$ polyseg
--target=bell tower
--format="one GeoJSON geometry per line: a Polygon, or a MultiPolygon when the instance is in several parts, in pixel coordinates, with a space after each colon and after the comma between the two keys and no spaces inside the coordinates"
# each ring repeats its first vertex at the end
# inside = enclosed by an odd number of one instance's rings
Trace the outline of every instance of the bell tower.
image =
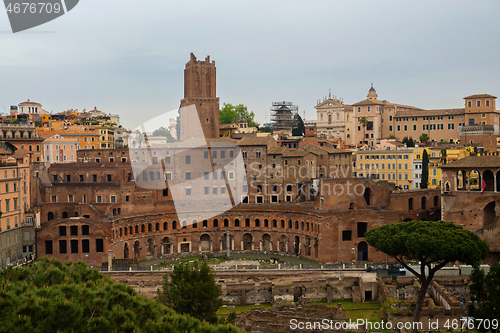
{"type": "Polygon", "coordinates": [[[181,109],[180,114],[180,140],[183,141],[190,137],[190,122],[197,120],[195,119],[189,119],[183,112],[182,108],[191,105],[195,105],[199,119],[205,138],[219,138],[219,99],[216,95],[216,71],[215,62],[210,60],[210,56],[207,56],[204,61],[197,60],[195,55],[191,52],[190,60],[186,65],[184,72],[184,97],[181,101],[180,105],[181,109]]]}

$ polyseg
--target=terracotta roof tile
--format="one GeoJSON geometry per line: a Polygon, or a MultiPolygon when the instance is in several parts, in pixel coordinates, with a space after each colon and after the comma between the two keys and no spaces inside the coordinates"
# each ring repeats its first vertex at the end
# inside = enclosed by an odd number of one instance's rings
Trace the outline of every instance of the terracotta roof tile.
{"type": "Polygon", "coordinates": [[[468,156],[461,159],[443,165],[440,167],[444,169],[461,168],[500,168],[500,156],[468,156]]]}
{"type": "Polygon", "coordinates": [[[492,95],[486,94],[473,94],[475,95],[471,95],[463,98],[465,99],[469,99],[486,98],[497,98],[497,97],[492,95]]]}

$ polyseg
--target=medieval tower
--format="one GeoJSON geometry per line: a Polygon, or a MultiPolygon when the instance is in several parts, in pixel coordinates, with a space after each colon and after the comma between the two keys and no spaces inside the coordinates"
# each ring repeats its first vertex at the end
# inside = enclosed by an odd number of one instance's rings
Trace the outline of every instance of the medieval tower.
{"type": "Polygon", "coordinates": [[[203,133],[205,138],[219,138],[219,99],[216,95],[216,69],[214,61],[210,62],[210,56],[207,56],[204,61],[197,60],[194,54],[191,52],[190,60],[186,65],[184,72],[184,99],[182,99],[180,105],[181,109],[180,114],[180,140],[183,141],[193,136],[190,129],[193,125],[193,121],[199,121],[196,119],[190,119],[186,112],[183,112],[183,108],[190,105],[195,105],[203,133]]]}

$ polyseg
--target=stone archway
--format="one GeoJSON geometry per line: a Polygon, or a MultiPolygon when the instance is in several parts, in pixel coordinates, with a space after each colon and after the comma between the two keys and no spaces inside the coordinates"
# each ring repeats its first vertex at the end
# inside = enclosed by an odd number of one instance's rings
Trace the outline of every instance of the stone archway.
{"type": "Polygon", "coordinates": [[[367,243],[363,241],[358,244],[358,261],[368,261],[368,247],[367,243]]]}
{"type": "Polygon", "coordinates": [[[311,241],[310,236],[306,236],[305,241],[305,255],[310,256],[311,254],[311,241]]]}
{"type": "Polygon", "coordinates": [[[288,252],[287,244],[287,237],[285,235],[281,235],[279,239],[279,248],[279,252],[288,252]]]}
{"type": "Polygon", "coordinates": [[[484,191],[486,191],[493,192],[495,187],[494,181],[494,175],[492,171],[490,170],[485,170],[482,175],[483,181],[485,183],[480,184],[480,188],[481,190],[483,189],[483,185],[485,185],[484,191]]]}
{"type": "Polygon", "coordinates": [[[370,188],[366,188],[363,195],[364,198],[367,206],[370,206],[371,204],[371,202],[372,192],[370,188]]]}
{"type": "Polygon", "coordinates": [[[492,201],[485,206],[483,210],[483,225],[485,226],[489,226],[493,225],[496,221],[496,212],[495,210],[496,206],[496,202],[492,201]]]}
{"type": "Polygon", "coordinates": [[[137,239],[134,243],[134,258],[139,260],[140,258],[140,243],[137,239]]]}
{"type": "Polygon", "coordinates": [[[243,237],[243,250],[253,250],[253,236],[249,233],[245,233],[243,237]]]}
{"type": "Polygon", "coordinates": [[[211,239],[209,235],[207,234],[203,234],[200,238],[200,242],[199,251],[203,252],[204,251],[210,251],[211,249],[211,239]]]}
{"type": "Polygon", "coordinates": [[[154,242],[153,238],[148,238],[147,241],[147,255],[150,256],[156,256],[156,254],[154,250],[154,242]]]}
{"type": "Polygon", "coordinates": [[[129,257],[129,250],[128,243],[124,243],[124,259],[128,259],[129,257]]]}
{"type": "Polygon", "coordinates": [[[300,254],[300,238],[299,236],[295,236],[294,239],[294,254],[296,255],[300,254]]]}
{"type": "Polygon", "coordinates": [[[162,239],[161,246],[161,254],[163,255],[170,254],[171,252],[171,243],[169,237],[165,237],[162,239]]]}
{"type": "Polygon", "coordinates": [[[268,252],[272,251],[272,245],[271,236],[267,233],[263,235],[262,240],[262,249],[260,250],[268,252]]]}

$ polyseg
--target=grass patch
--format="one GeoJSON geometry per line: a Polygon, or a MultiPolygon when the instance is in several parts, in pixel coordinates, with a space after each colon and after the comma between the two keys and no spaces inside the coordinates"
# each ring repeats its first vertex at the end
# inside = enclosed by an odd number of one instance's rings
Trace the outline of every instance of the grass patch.
{"type": "Polygon", "coordinates": [[[262,308],[262,307],[267,310],[272,308],[272,305],[269,303],[264,303],[260,305],[248,305],[242,306],[236,305],[234,309],[229,309],[225,306],[220,308],[217,312],[217,315],[223,316],[228,314],[231,312],[242,312],[246,313],[249,310],[257,308],[262,308]]]}

